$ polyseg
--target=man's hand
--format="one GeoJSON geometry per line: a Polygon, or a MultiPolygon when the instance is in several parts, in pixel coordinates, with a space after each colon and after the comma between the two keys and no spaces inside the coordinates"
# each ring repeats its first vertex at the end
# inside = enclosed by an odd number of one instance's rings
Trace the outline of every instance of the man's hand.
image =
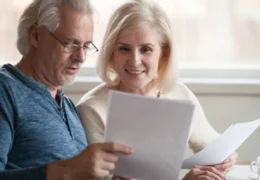
{"type": "Polygon", "coordinates": [[[191,171],[187,174],[186,175],[182,180],[226,180],[225,175],[216,169],[216,168],[208,166],[194,166],[191,171]]]}
{"type": "Polygon", "coordinates": [[[237,160],[238,156],[239,155],[235,152],[233,153],[228,157],[224,160],[224,162],[220,164],[215,165],[213,166],[221,172],[225,174],[227,174],[232,168],[235,164],[237,160]]]}
{"type": "Polygon", "coordinates": [[[57,179],[61,177],[66,180],[66,179],[75,180],[83,180],[101,178],[109,175],[111,170],[115,169],[115,164],[118,160],[117,154],[123,154],[128,155],[132,153],[132,148],[116,143],[98,143],[96,144],[92,144],[90,145],[78,155],[69,159],[56,162],[48,165],[47,174],[47,180],[52,180],[57,179]],[[60,174],[53,177],[53,173],[60,174]]]}

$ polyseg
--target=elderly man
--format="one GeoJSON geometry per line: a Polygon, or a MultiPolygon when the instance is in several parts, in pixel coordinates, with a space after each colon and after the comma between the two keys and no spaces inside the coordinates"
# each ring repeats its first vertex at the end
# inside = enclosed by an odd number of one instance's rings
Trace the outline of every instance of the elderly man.
{"type": "Polygon", "coordinates": [[[61,86],[71,84],[76,76],[82,64],[85,60],[85,56],[95,53],[97,49],[92,41],[93,33],[93,10],[87,0],[34,0],[24,12],[19,23],[17,47],[23,56],[19,63],[15,66],[8,64],[3,66],[0,70],[0,179],[9,180],[13,179],[40,180],[68,179],[75,180],[100,178],[109,175],[109,172],[113,169],[118,158],[117,153],[126,154],[131,154],[132,150],[126,146],[114,143],[103,143],[90,145],[86,148],[87,144],[84,132],[73,104],[63,93],[61,86]]]}

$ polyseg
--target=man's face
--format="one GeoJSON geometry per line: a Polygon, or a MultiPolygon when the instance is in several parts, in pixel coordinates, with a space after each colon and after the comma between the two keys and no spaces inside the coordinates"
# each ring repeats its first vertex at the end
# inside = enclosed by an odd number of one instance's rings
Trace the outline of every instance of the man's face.
{"type": "Polygon", "coordinates": [[[88,46],[92,42],[93,34],[93,23],[91,15],[76,10],[68,7],[60,7],[60,25],[55,31],[51,33],[45,28],[39,28],[39,35],[38,44],[36,48],[36,53],[37,59],[34,64],[40,77],[44,84],[51,86],[60,86],[69,84],[73,83],[74,80],[82,64],[85,60],[85,50],[82,48],[74,52],[64,52],[64,46],[61,44],[71,45],[88,46]],[[62,43],[58,42],[59,39],[62,43]]]}

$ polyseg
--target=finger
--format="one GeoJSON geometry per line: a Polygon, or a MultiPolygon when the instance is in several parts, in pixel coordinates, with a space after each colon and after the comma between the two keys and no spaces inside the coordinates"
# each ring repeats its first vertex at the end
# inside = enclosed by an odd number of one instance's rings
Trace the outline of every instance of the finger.
{"type": "Polygon", "coordinates": [[[225,178],[224,174],[214,167],[210,166],[195,166],[195,168],[197,168],[201,170],[201,171],[210,172],[223,179],[224,178],[225,178]]]}
{"type": "Polygon", "coordinates": [[[221,171],[225,170],[226,169],[232,167],[232,162],[227,162],[229,163],[222,164],[214,165],[215,168],[221,171]]]}
{"type": "Polygon", "coordinates": [[[115,175],[113,176],[112,176],[111,180],[119,180],[120,178],[121,177],[115,175]]]}
{"type": "Polygon", "coordinates": [[[194,176],[202,174],[204,171],[201,170],[201,169],[196,166],[194,166],[188,174],[189,175],[190,173],[190,176],[194,176]]]}
{"type": "Polygon", "coordinates": [[[231,157],[226,158],[223,162],[224,164],[230,162],[231,161],[231,157]]]}
{"type": "Polygon", "coordinates": [[[196,177],[196,180],[215,180],[213,178],[205,176],[200,176],[196,177]]]}
{"type": "Polygon", "coordinates": [[[104,145],[106,144],[102,143],[96,143],[98,144],[93,144],[89,145],[88,151],[89,149],[90,153],[91,151],[90,156],[96,159],[97,160],[103,160],[108,162],[112,162],[114,163],[118,161],[118,159],[117,155],[109,153],[108,152],[104,150],[104,145]]]}
{"type": "Polygon", "coordinates": [[[122,177],[120,175],[119,180],[135,180],[133,179],[122,177]]]}
{"type": "Polygon", "coordinates": [[[102,169],[98,169],[100,170],[96,170],[94,174],[94,178],[102,178],[110,175],[110,171],[102,169]]]}
{"type": "Polygon", "coordinates": [[[196,177],[191,180],[197,179],[195,180],[216,180],[213,178],[208,176],[202,175],[200,175],[196,177]]]}
{"type": "Polygon", "coordinates": [[[233,153],[227,157],[223,162],[224,163],[230,162],[234,153],[233,153]]]}
{"type": "Polygon", "coordinates": [[[225,168],[216,168],[216,169],[225,175],[231,170],[233,166],[225,168]]]}
{"type": "Polygon", "coordinates": [[[237,152],[233,152],[232,154],[225,159],[223,163],[226,163],[238,158],[238,153],[237,152]]]}
{"type": "Polygon", "coordinates": [[[183,180],[194,180],[192,179],[201,180],[222,180],[226,178],[222,177],[221,177],[216,174],[212,173],[214,172],[206,171],[205,171],[201,169],[206,169],[210,170],[212,169],[209,169],[213,167],[207,168],[209,167],[200,166],[196,166],[194,167],[193,167],[191,171],[187,174],[186,175],[183,180]]]}
{"type": "Polygon", "coordinates": [[[125,154],[127,155],[132,153],[132,149],[129,147],[121,144],[115,143],[104,143],[103,146],[103,150],[107,152],[114,153],[118,153],[125,154]]]}
{"type": "Polygon", "coordinates": [[[103,155],[103,159],[104,161],[114,163],[118,161],[118,156],[117,155],[105,152],[104,151],[102,157],[103,155]]]}
{"type": "Polygon", "coordinates": [[[235,161],[235,163],[238,157],[238,153],[237,152],[233,152],[235,153],[232,153],[231,158],[230,156],[231,161],[235,161]]]}
{"type": "Polygon", "coordinates": [[[198,177],[197,176],[202,174],[205,172],[200,169],[195,167],[194,166],[191,170],[190,172],[189,170],[189,174],[188,172],[183,179],[184,180],[197,179],[194,177],[198,177]]]}
{"type": "Polygon", "coordinates": [[[115,164],[113,163],[103,161],[100,166],[102,170],[112,171],[115,167],[115,164]]]}
{"type": "Polygon", "coordinates": [[[133,180],[135,179],[131,179],[120,176],[116,176],[114,175],[111,180],[133,180]]]}
{"type": "Polygon", "coordinates": [[[236,163],[236,159],[232,159],[230,162],[226,163],[219,164],[214,166],[214,167],[223,172],[224,171],[225,171],[230,168],[232,168],[235,163],[236,163]]]}
{"type": "Polygon", "coordinates": [[[231,171],[233,167],[226,169],[221,173],[226,174],[231,171]]]}
{"type": "Polygon", "coordinates": [[[205,171],[201,174],[197,176],[199,177],[199,176],[203,177],[207,177],[209,179],[218,180],[222,180],[226,178],[221,176],[220,176],[214,173],[214,172],[209,171],[205,171]]]}

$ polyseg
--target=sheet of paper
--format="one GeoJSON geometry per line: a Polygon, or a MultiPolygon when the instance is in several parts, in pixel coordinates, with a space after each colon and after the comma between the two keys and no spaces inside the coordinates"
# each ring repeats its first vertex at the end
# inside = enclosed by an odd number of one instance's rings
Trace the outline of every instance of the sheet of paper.
{"type": "Polygon", "coordinates": [[[230,127],[221,135],[214,141],[205,148],[199,152],[188,158],[184,160],[182,167],[187,169],[191,169],[194,165],[212,165],[221,163],[241,145],[259,126],[260,124],[260,119],[249,122],[239,123],[235,124],[230,127]]]}
{"type": "Polygon", "coordinates": [[[120,157],[113,172],[114,175],[119,175],[125,177],[143,180],[161,180],[178,179],[179,174],[184,156],[184,152],[186,147],[188,134],[191,122],[194,106],[187,101],[178,101],[140,96],[115,91],[111,91],[109,95],[108,112],[105,136],[105,142],[116,142],[127,145],[133,148],[134,153],[128,156],[122,155],[120,157]]]}

